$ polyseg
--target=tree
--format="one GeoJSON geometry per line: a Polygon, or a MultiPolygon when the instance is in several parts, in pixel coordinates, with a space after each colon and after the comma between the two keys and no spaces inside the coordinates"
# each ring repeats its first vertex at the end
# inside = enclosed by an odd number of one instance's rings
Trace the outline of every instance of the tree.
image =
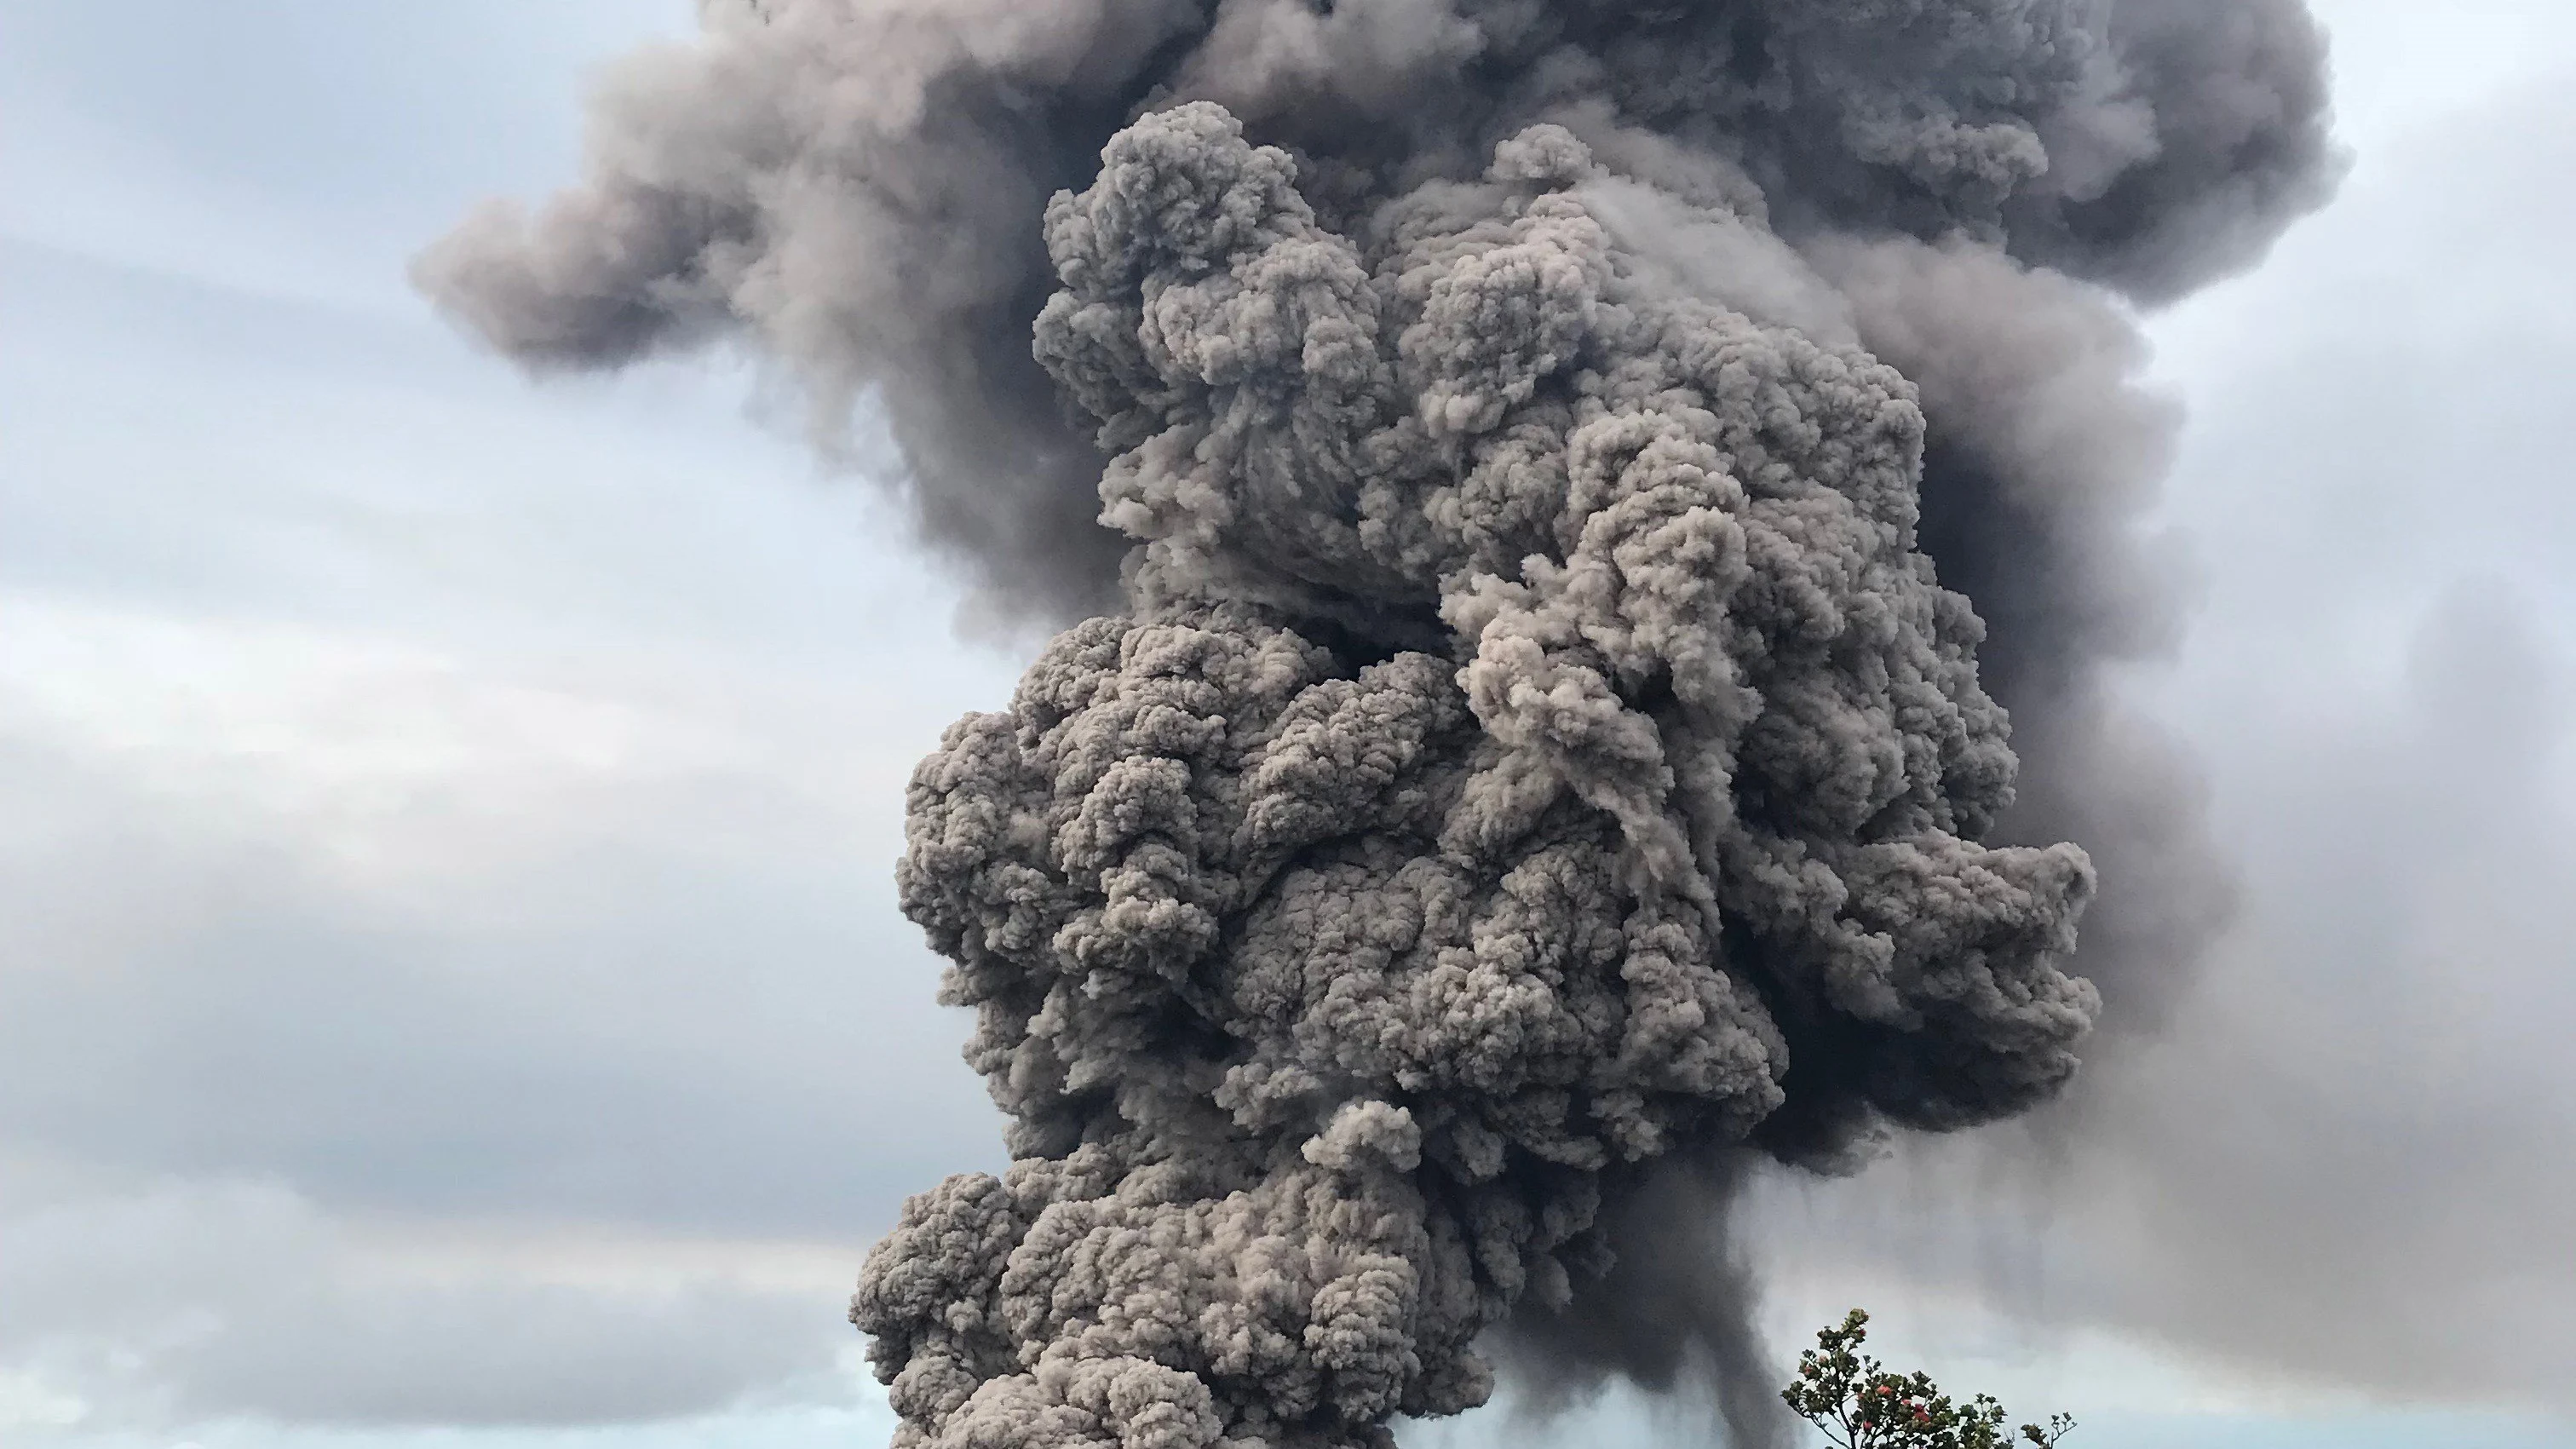
{"type": "MultiPolygon", "coordinates": [[[[1982,1393],[1964,1405],[1956,1405],[1921,1371],[1905,1376],[1886,1370],[1877,1360],[1862,1353],[1869,1315],[1854,1308],[1839,1326],[1819,1332],[1817,1348],[1801,1354],[1799,1374],[1782,1392],[1783,1400],[1797,1413],[1820,1428],[1837,1449],[2003,1449],[2014,1441],[2005,1430],[2006,1412],[1997,1400],[1982,1393]]],[[[2024,1423],[2019,1438],[2040,1449],[2051,1449],[2075,1424],[2071,1415],[2054,1414],[2046,1427],[2024,1423]]]]}

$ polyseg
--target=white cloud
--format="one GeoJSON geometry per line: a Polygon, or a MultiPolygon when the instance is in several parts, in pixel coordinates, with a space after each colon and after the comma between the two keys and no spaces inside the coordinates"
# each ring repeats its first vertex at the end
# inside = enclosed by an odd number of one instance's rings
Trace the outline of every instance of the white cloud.
{"type": "Polygon", "coordinates": [[[278,1184],[232,1181],[160,1186],[11,1208],[0,1223],[11,1250],[0,1262],[0,1349],[41,1414],[103,1430],[236,1419],[319,1424],[535,1425],[663,1418],[722,1409],[765,1393],[828,1402],[854,1393],[830,1293],[757,1290],[706,1272],[662,1273],[656,1281],[582,1282],[458,1262],[453,1255],[415,1253],[398,1233],[355,1239],[303,1197],[278,1184]]]}
{"type": "Polygon", "coordinates": [[[0,1083],[9,1084],[0,1132],[125,1165],[287,1174],[335,1198],[703,1221],[709,1213],[768,1231],[875,1230],[952,1139],[990,1133],[979,1089],[953,1055],[963,1027],[930,1001],[936,965],[892,910],[889,864],[900,845],[882,801],[899,796],[912,750],[885,738],[883,702],[868,692],[651,660],[564,665],[536,681],[495,662],[310,626],[188,622],[53,606],[21,597],[11,615],[28,646],[0,667],[0,772],[23,807],[0,822],[0,1083]]]}

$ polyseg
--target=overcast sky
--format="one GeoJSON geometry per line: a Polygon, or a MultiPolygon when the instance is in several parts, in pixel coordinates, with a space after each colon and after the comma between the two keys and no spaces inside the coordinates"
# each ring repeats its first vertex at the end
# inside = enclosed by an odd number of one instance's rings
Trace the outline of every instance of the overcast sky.
{"type": "MultiPolygon", "coordinates": [[[[404,286],[405,260],[484,194],[537,195],[573,173],[585,75],[644,40],[688,30],[688,0],[451,0],[407,7],[318,0],[9,0],[0,18],[0,1031],[0,1441],[79,1449],[562,1449],[598,1445],[787,1449],[879,1441],[890,1427],[840,1317],[849,1279],[905,1193],[999,1158],[992,1119],[891,887],[905,774],[956,714],[1006,699],[1027,648],[955,638],[956,589],[909,547],[862,477],[824,471],[740,364],[700,358],[601,381],[530,383],[449,333],[404,286]]],[[[2126,682],[2199,755],[2244,901],[2220,960],[2164,1033],[2115,1052],[2047,1119],[1907,1154],[1853,1183],[1767,1182],[1750,1223],[1782,1344],[1856,1300],[1874,1307],[1890,1349],[2021,1407],[2073,1409],[2082,1446],[2569,1445],[2576,1402],[2576,957],[2560,906],[2576,893],[2576,485],[2564,420],[2574,415],[2576,10],[2552,0],[2324,0],[2353,172],[2339,202],[2292,232],[2262,269],[2152,321],[2164,377],[2193,419],[2163,517],[2204,581],[2181,653],[2126,682]]],[[[1425,1445],[1695,1435],[1689,1417],[1617,1401],[1548,1427],[1493,1414],[1416,1436],[1425,1445]]]]}

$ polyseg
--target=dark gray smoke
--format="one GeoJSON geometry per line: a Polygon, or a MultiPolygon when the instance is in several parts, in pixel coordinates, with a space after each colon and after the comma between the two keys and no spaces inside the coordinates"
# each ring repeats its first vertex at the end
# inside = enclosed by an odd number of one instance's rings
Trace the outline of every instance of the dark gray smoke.
{"type": "MultiPolygon", "coordinates": [[[[1563,1371],[1759,1382],[1745,1276],[1689,1217],[1736,1169],[1690,1183],[1657,1164],[1746,1144],[1810,1166],[1852,1162],[1887,1125],[1948,1130],[2020,1111],[2063,1085],[2104,997],[2073,972],[2076,920],[2107,870],[2081,963],[2115,1005],[2158,1003],[2225,908],[2186,772],[2100,697],[2099,665],[2164,641],[2170,588],[2131,520],[2151,498],[2171,430],[2118,297],[2159,300],[2250,259],[2329,185],[2320,38],[2297,0],[1834,0],[1629,4],[1600,0],[708,0],[701,41],[637,60],[602,98],[589,178],[535,216],[490,209],[421,259],[420,281],[453,313],[530,365],[612,366],[671,343],[746,330],[808,383],[826,421],[873,397],[893,428],[924,534],[972,562],[992,599],[1083,622],[1050,643],[1007,712],[963,720],[914,778],[902,893],[980,1021],[968,1053],[1010,1118],[1011,1173],[957,1178],[918,1199],[871,1260],[854,1303],[911,1445],[1378,1443],[1390,1415],[1456,1413],[1490,1392],[1477,1340],[1504,1324],[1563,1371]],[[1633,1291],[1649,1252],[1684,1267],[1633,1291]]],[[[1739,1441],[1776,1438],[1776,1419],[1729,1395],[1739,1441]]]]}

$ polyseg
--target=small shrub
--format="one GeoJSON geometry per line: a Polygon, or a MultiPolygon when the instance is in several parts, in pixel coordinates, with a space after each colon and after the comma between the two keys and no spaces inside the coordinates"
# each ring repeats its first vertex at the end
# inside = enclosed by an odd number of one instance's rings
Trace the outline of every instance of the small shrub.
{"type": "MultiPolygon", "coordinates": [[[[1792,1410],[1820,1428],[1838,1449],[2004,1449],[2015,1441],[2005,1430],[2006,1412],[1993,1397],[1981,1394],[1964,1404],[1954,1404],[1924,1373],[1896,1374],[1862,1352],[1869,1315],[1854,1308],[1839,1326],[1819,1332],[1817,1349],[1802,1352],[1798,1376],[1781,1394],[1792,1410]]],[[[2018,1431],[2020,1439],[2041,1449],[2051,1449],[2075,1425],[2071,1415],[2054,1414],[2046,1426],[2023,1424],[2018,1431]]]]}

